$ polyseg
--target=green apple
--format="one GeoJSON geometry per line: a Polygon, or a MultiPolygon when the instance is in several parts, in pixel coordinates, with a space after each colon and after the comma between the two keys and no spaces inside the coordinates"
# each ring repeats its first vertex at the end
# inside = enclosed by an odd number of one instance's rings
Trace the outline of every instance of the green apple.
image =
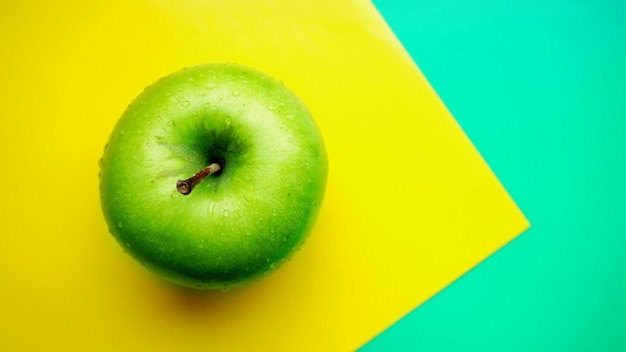
{"type": "Polygon", "coordinates": [[[306,107],[283,83],[253,69],[234,64],[219,63],[186,68],[161,79],[144,90],[129,106],[117,123],[105,148],[100,165],[100,190],[102,209],[111,233],[128,253],[158,275],[179,285],[202,289],[227,289],[249,283],[274,270],[301,247],[313,227],[319,212],[325,190],[328,168],[327,156],[320,131],[306,107]]]}

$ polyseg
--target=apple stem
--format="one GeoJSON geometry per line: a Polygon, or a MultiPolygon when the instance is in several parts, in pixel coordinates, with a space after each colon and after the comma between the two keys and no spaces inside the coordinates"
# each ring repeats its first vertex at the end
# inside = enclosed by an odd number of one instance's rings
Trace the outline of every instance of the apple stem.
{"type": "Polygon", "coordinates": [[[178,192],[184,195],[190,194],[194,187],[199,183],[205,178],[210,175],[219,172],[221,169],[221,165],[218,163],[213,163],[208,166],[189,178],[184,180],[178,180],[176,185],[178,192]]]}

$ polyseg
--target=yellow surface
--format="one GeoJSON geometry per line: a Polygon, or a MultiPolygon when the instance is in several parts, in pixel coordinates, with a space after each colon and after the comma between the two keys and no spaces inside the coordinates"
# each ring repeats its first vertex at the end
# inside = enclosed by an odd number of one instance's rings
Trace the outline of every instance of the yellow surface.
{"type": "Polygon", "coordinates": [[[3,2],[0,6],[0,115],[3,123],[0,131],[2,244],[0,248],[0,350],[74,350],[133,351],[234,350],[343,351],[356,349],[527,228],[526,221],[368,1],[194,1],[190,0],[118,1],[102,2],[76,1],[39,1],[3,2]],[[223,292],[202,293],[174,287],[157,279],[126,255],[109,234],[98,204],[97,162],[111,129],[131,99],[157,78],[185,66],[214,61],[230,61],[254,66],[284,81],[304,100],[317,120],[327,143],[331,168],[326,199],[316,227],[308,243],[278,272],[247,288],[223,292]]]}

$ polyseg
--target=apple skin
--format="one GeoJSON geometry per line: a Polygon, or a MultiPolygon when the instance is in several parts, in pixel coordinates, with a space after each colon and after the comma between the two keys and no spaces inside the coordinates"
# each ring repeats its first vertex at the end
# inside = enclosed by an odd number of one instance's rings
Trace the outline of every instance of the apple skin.
{"type": "Polygon", "coordinates": [[[234,64],[218,63],[186,68],[161,79],[144,90],[128,107],[117,123],[105,148],[100,164],[100,189],[102,209],[111,233],[128,253],[156,274],[178,285],[201,289],[227,289],[247,284],[274,270],[302,246],[316,221],[323,199],[328,171],[328,160],[321,134],[311,115],[303,103],[280,82],[254,69],[234,64]],[[190,177],[217,159],[223,160],[221,173],[208,176],[187,195],[180,194],[176,187],[176,181],[190,177]]]}

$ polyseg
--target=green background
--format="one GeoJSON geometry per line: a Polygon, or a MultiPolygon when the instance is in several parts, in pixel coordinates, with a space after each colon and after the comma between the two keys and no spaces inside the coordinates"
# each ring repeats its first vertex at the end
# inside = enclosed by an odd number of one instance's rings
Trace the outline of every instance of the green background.
{"type": "Polygon", "coordinates": [[[532,223],[532,228],[363,347],[362,352],[407,350],[416,351],[626,351],[626,0],[569,1],[559,0],[502,1],[492,0],[374,0],[375,4],[460,124],[532,223]]]}

